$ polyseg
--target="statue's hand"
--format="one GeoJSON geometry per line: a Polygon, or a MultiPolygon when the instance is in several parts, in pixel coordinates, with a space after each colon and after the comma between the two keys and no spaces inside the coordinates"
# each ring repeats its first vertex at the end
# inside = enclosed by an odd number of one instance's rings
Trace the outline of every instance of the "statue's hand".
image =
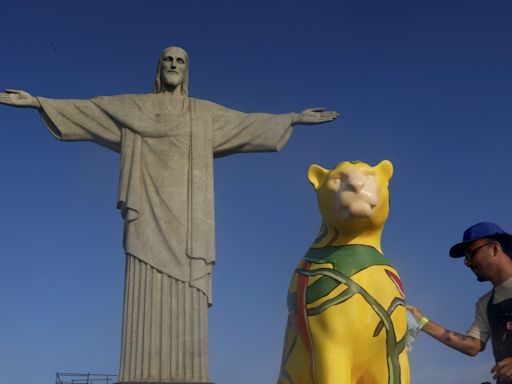
{"type": "Polygon", "coordinates": [[[295,114],[291,124],[316,124],[328,122],[332,121],[339,117],[339,113],[335,111],[325,111],[325,108],[311,108],[303,110],[300,114],[295,114]]]}
{"type": "Polygon", "coordinates": [[[4,93],[0,93],[0,103],[12,106],[19,107],[26,107],[39,108],[40,105],[36,97],[34,97],[28,93],[22,90],[6,89],[4,93]]]}

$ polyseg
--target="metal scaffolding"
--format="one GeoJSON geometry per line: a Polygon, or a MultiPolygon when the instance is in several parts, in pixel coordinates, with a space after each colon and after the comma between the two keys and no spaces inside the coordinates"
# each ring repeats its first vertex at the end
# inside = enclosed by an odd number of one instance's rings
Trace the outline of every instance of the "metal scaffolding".
{"type": "Polygon", "coordinates": [[[108,374],[98,374],[84,373],[86,374],[78,373],[68,373],[56,372],[55,384],[111,384],[115,383],[117,376],[108,374]]]}

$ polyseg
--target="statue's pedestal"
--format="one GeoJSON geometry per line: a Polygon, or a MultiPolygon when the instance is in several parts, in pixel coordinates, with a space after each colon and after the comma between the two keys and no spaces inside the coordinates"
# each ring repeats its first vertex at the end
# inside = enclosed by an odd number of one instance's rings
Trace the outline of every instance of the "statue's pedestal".
{"type": "Polygon", "coordinates": [[[188,382],[180,381],[162,381],[154,382],[144,381],[142,382],[131,381],[127,382],[119,382],[114,384],[213,384],[215,383],[207,382],[196,382],[186,381],[188,382]]]}

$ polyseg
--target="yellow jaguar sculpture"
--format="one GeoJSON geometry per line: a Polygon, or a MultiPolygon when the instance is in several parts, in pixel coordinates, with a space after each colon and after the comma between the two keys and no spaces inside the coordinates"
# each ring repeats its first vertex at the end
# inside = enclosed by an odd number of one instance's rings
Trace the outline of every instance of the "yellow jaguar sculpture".
{"type": "Polygon", "coordinates": [[[318,202],[323,221],[318,237],[300,262],[292,277],[288,295],[288,307],[289,311],[281,369],[278,384],[409,384],[409,367],[405,346],[407,322],[403,288],[398,274],[381,251],[381,238],[383,227],[389,212],[389,199],[388,184],[394,170],[391,162],[385,160],[373,167],[363,162],[341,162],[332,171],[313,164],[308,171],[308,177],[318,194],[318,202]]]}

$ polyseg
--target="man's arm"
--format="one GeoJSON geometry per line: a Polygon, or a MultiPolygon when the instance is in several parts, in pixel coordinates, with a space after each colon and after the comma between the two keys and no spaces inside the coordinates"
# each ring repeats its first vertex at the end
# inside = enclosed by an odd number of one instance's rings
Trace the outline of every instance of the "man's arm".
{"type": "MultiPolygon", "coordinates": [[[[428,320],[421,329],[423,331],[444,344],[467,355],[474,356],[485,349],[485,342],[473,337],[453,331],[447,329],[432,320],[428,320]]],[[[425,316],[418,308],[411,306],[407,306],[408,309],[419,322],[421,323],[425,316]]]]}

